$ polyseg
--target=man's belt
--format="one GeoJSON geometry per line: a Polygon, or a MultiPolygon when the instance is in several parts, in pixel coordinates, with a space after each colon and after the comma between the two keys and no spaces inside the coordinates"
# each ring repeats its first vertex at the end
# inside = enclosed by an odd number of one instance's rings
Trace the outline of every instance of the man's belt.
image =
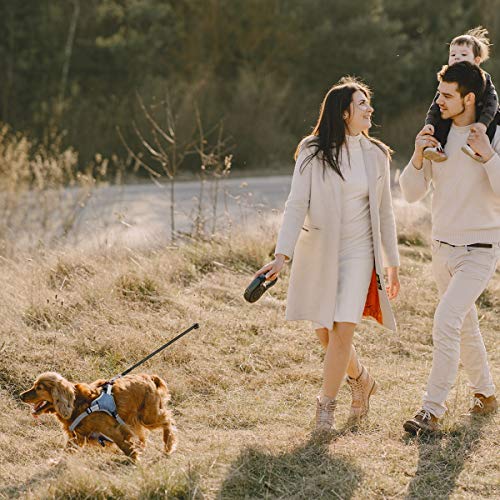
{"type": "Polygon", "coordinates": [[[493,244],[485,243],[476,243],[464,245],[454,245],[444,241],[436,240],[440,243],[453,247],[464,247],[483,248],[493,248],[493,244]]]}

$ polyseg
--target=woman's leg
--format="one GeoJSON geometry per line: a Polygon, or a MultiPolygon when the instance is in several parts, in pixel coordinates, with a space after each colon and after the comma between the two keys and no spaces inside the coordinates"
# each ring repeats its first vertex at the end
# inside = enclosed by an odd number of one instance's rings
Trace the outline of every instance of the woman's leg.
{"type": "MultiPolygon", "coordinates": [[[[334,324],[333,330],[329,331],[324,363],[323,382],[322,395],[330,399],[335,399],[338,393],[345,376],[347,368],[350,363],[352,355],[352,341],[356,324],[354,323],[340,322],[334,324]]],[[[357,362],[357,357],[355,356],[355,362],[357,362]]]]}
{"type": "Polygon", "coordinates": [[[352,393],[352,400],[350,412],[350,421],[357,421],[368,414],[370,397],[376,392],[377,384],[373,378],[358,360],[357,354],[352,342],[355,324],[351,323],[335,323],[332,332],[325,329],[317,329],[316,334],[326,351],[324,369],[323,390],[322,397],[318,398],[317,423],[321,414],[322,416],[320,405],[333,405],[329,415],[325,415],[321,424],[331,427],[335,405],[335,400],[346,372],[348,376],[347,381],[352,393]],[[344,359],[349,354],[347,364],[344,359]],[[342,371],[342,366],[346,367],[342,371]]]}
{"type": "MultiPolygon", "coordinates": [[[[349,361],[346,372],[349,377],[353,378],[357,378],[360,374],[362,370],[362,366],[359,361],[357,355],[356,351],[353,345],[351,347],[351,353],[349,361]]],[[[329,333],[327,328],[321,328],[314,330],[323,348],[326,350],[328,345],[329,337],[329,333]]]]}
{"type": "Polygon", "coordinates": [[[355,323],[334,323],[332,330],[320,329],[316,330],[316,333],[321,342],[326,349],[324,364],[323,382],[322,395],[317,397],[316,416],[316,432],[330,432],[333,427],[334,413],[336,405],[336,397],[344,377],[352,356],[352,340],[354,332],[355,323]]]}
{"type": "Polygon", "coordinates": [[[354,345],[352,345],[351,348],[351,356],[346,371],[348,376],[352,378],[358,378],[361,373],[362,369],[362,365],[359,361],[354,345]]]}
{"type": "Polygon", "coordinates": [[[328,345],[328,333],[329,333],[327,328],[320,328],[315,330],[315,332],[323,348],[326,350],[326,349],[328,345]]]}

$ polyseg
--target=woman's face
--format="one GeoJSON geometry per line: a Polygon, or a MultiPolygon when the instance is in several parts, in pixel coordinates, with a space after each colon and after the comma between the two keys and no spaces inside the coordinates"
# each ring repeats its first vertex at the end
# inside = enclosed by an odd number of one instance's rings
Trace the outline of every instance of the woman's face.
{"type": "Polygon", "coordinates": [[[371,106],[369,99],[362,91],[358,90],[353,93],[351,102],[349,108],[344,114],[344,120],[346,125],[347,131],[350,135],[357,135],[363,131],[368,130],[371,126],[371,116],[374,110],[371,106]]]}

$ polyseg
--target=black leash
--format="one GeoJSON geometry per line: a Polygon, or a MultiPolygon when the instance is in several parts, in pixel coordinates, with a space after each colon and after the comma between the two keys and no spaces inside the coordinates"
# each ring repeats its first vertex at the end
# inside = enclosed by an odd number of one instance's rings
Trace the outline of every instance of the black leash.
{"type": "Polygon", "coordinates": [[[160,352],[179,339],[191,331],[199,328],[199,324],[196,323],[175,337],[144,358],[118,375],[114,377],[109,381],[112,383],[117,379],[123,377],[142,364],[160,352]]]}

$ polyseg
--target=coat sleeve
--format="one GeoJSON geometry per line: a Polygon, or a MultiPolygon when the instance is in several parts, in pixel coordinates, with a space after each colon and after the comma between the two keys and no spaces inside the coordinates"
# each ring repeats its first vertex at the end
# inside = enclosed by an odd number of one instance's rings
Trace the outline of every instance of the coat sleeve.
{"type": "Polygon", "coordinates": [[[482,100],[482,107],[480,116],[478,121],[488,127],[493,120],[497,112],[499,107],[499,103],[498,96],[490,75],[487,75],[486,80],[486,86],[484,94],[482,100]]]}
{"type": "Polygon", "coordinates": [[[284,254],[288,260],[292,259],[295,246],[301,230],[309,207],[311,190],[311,181],[312,167],[316,159],[308,160],[309,155],[313,153],[313,149],[304,144],[297,158],[292,179],[291,189],[286,203],[282,222],[278,236],[275,252],[275,254],[284,254]]]}
{"type": "Polygon", "coordinates": [[[436,102],[440,94],[437,91],[431,105],[428,110],[426,117],[425,122],[426,125],[430,124],[436,127],[438,122],[441,118],[441,113],[439,107],[436,102]]]}
{"type": "Polygon", "coordinates": [[[385,175],[380,208],[380,225],[383,263],[384,267],[394,267],[400,265],[398,246],[396,225],[392,201],[390,182],[390,162],[388,157],[385,163],[385,175]]]}
{"type": "Polygon", "coordinates": [[[492,157],[489,161],[483,164],[483,166],[485,169],[492,189],[496,196],[500,197],[500,127],[497,127],[497,131],[493,139],[492,145],[495,152],[492,157]]]}
{"type": "Polygon", "coordinates": [[[405,167],[400,177],[399,182],[404,199],[409,203],[413,203],[418,201],[425,197],[429,190],[432,177],[432,166],[430,160],[424,160],[422,169],[418,170],[414,167],[411,161],[405,167]]]}

